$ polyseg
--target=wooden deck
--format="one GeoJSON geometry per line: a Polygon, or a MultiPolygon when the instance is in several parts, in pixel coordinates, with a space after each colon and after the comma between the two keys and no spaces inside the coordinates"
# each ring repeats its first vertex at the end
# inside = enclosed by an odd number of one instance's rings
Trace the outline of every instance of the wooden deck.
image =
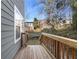
{"type": "Polygon", "coordinates": [[[28,45],[27,47],[20,50],[17,54],[14,59],[52,59],[45,49],[44,48],[43,46],[39,45],[28,45]]]}
{"type": "Polygon", "coordinates": [[[20,49],[20,50],[16,55],[14,59],[77,59],[76,55],[77,41],[72,39],[67,38],[59,36],[46,33],[42,33],[39,39],[34,37],[29,36],[28,38],[30,39],[25,43],[27,43],[27,47],[20,49]]]}

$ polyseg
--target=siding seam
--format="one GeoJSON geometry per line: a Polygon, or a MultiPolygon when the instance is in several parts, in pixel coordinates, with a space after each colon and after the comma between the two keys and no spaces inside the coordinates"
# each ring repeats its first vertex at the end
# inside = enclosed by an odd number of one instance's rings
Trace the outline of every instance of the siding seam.
{"type": "Polygon", "coordinates": [[[14,2],[11,0],[10,0],[13,4],[14,6],[14,2]]]}
{"type": "MultiPolygon", "coordinates": [[[[6,46],[8,45],[8,47],[6,47],[7,48],[0,52],[3,52],[3,53],[6,52],[6,50],[7,50],[14,45],[12,42],[14,41],[11,42],[6,44],[6,46]],[[9,45],[9,44],[11,44],[9,45]]],[[[3,47],[4,48],[5,46],[3,47]]],[[[6,55],[7,56],[7,55],[6,55]]]]}
{"type": "MultiPolygon", "coordinates": [[[[2,46],[4,46],[13,40],[10,40],[2,44],[0,45],[2,46]]],[[[9,37],[12,38],[14,37],[9,37]]]]}
{"type": "Polygon", "coordinates": [[[3,18],[12,22],[14,22],[14,21],[7,18],[3,16],[0,16],[3,18]]]}
{"type": "Polygon", "coordinates": [[[4,30],[0,32],[6,32],[15,31],[12,29],[10,30],[4,30]]]}
{"type": "Polygon", "coordinates": [[[10,9],[2,2],[13,14],[14,12],[10,9]]]}
{"type": "Polygon", "coordinates": [[[3,9],[0,9],[12,17],[15,17],[11,15],[3,9]]]}
{"type": "Polygon", "coordinates": [[[14,34],[10,35],[9,35],[2,38],[0,39],[4,39],[3,40],[14,35],[14,34]]]}
{"type": "Polygon", "coordinates": [[[0,24],[9,26],[14,27],[14,25],[11,25],[2,23],[0,24]]]}
{"type": "MultiPolygon", "coordinates": [[[[14,9],[11,4],[9,3],[9,1],[7,1],[11,7],[14,9]]],[[[11,1],[11,0],[10,0],[11,1]]]]}

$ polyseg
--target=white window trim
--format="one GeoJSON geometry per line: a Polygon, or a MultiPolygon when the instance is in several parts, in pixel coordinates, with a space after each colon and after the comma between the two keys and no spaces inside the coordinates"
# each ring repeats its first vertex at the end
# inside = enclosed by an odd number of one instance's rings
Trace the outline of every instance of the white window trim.
{"type": "MultiPolygon", "coordinates": [[[[20,33],[20,37],[16,39],[16,26],[14,22],[14,39],[15,45],[21,38],[21,32],[20,33]]],[[[21,31],[21,27],[20,30],[21,31]]]]}
{"type": "Polygon", "coordinates": [[[14,7],[14,43],[16,44],[21,38],[21,25],[20,28],[20,37],[16,39],[16,29],[15,18],[15,8],[17,10],[20,15],[21,15],[21,14],[17,8],[15,4],[14,7]]]}

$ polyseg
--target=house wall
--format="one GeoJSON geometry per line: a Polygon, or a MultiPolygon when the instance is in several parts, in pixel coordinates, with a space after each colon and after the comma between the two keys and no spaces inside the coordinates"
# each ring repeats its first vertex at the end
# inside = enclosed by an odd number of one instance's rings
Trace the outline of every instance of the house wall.
{"type": "Polygon", "coordinates": [[[23,0],[2,0],[1,3],[1,59],[13,59],[13,58],[18,50],[19,50],[21,44],[20,41],[20,39],[15,45],[14,40],[14,5],[15,3],[17,7],[23,16],[24,16],[23,5],[23,0]]]}

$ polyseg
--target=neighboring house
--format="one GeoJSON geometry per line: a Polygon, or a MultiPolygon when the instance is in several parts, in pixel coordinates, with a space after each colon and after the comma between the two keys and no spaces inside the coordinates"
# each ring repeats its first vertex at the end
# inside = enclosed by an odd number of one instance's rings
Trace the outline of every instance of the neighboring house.
{"type": "Polygon", "coordinates": [[[1,3],[1,59],[13,59],[13,58],[19,49],[21,45],[21,41],[20,38],[21,40],[21,35],[20,35],[23,30],[22,27],[23,27],[23,23],[24,11],[24,7],[23,3],[24,5],[23,0],[2,0],[1,3]],[[18,26],[19,25],[15,25],[16,21],[17,18],[20,18],[18,20],[20,21],[20,25],[18,26]],[[16,15],[17,17],[15,17],[16,15]],[[17,31],[18,29],[18,33],[17,31]]]}
{"type": "Polygon", "coordinates": [[[33,22],[25,22],[26,27],[26,31],[30,32],[33,31],[34,31],[34,29],[33,22]]]}

